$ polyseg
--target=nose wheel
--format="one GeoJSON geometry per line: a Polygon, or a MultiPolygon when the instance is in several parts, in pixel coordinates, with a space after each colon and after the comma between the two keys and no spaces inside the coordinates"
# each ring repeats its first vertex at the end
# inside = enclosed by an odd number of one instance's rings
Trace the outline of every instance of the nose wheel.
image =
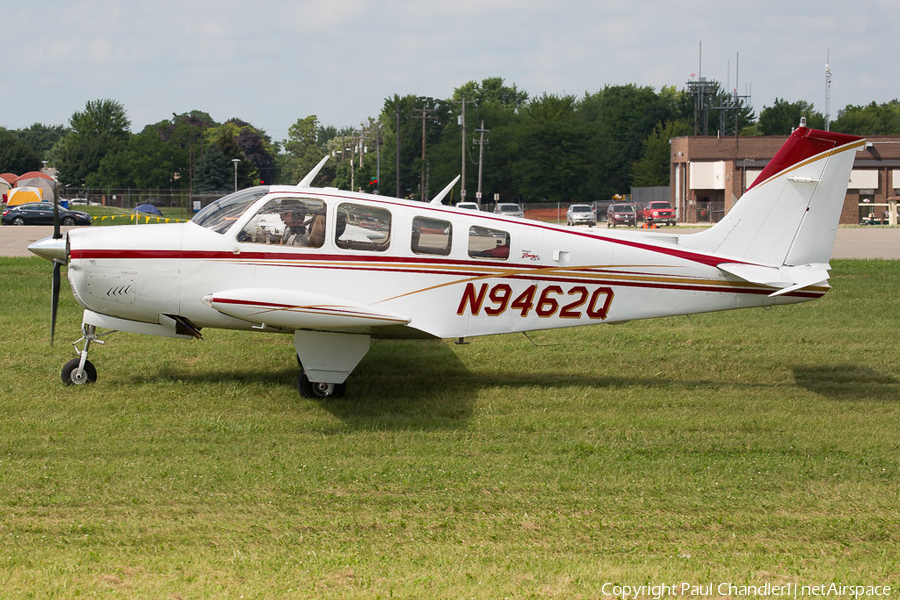
{"type": "MultiPolygon", "coordinates": [[[[96,333],[96,326],[83,324],[82,329],[82,338],[73,343],[77,357],[67,362],[63,367],[61,374],[62,381],[66,386],[87,384],[97,382],[97,369],[87,358],[89,348],[92,342],[101,344],[105,343],[98,338],[102,337],[96,333]],[[79,350],[78,344],[83,341],[84,343],[83,349],[79,350]]],[[[111,331],[101,335],[108,335],[115,332],[111,331]]]]}
{"type": "Polygon", "coordinates": [[[81,358],[74,358],[66,363],[63,368],[61,374],[61,378],[63,383],[68,386],[73,385],[79,385],[96,382],[97,378],[97,372],[95,366],[89,361],[85,359],[83,363],[81,358]]]}

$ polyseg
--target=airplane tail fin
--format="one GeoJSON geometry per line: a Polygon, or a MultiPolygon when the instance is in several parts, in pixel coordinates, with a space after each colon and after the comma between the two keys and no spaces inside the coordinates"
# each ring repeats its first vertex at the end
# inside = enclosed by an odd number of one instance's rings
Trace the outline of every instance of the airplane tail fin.
{"type": "Polygon", "coordinates": [[[693,249],[735,258],[735,263],[724,263],[734,268],[723,268],[738,277],[754,281],[760,278],[759,273],[737,264],[751,263],[784,272],[794,270],[799,273],[787,278],[779,293],[783,293],[799,284],[795,279],[806,281],[808,286],[817,282],[807,280],[822,276],[818,282],[825,281],[839,220],[856,151],[864,146],[865,139],[855,136],[810,129],[802,122],[732,209],[718,224],[706,231],[681,237],[680,243],[693,249]],[[800,276],[799,269],[816,271],[800,276]]]}

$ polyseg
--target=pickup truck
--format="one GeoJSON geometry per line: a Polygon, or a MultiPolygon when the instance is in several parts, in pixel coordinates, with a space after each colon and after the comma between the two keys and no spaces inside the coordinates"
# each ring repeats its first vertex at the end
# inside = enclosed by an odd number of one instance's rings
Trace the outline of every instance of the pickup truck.
{"type": "Polygon", "coordinates": [[[644,206],[643,211],[643,218],[646,223],[662,224],[675,226],[676,222],[675,212],[670,203],[666,201],[651,201],[644,206]]]}

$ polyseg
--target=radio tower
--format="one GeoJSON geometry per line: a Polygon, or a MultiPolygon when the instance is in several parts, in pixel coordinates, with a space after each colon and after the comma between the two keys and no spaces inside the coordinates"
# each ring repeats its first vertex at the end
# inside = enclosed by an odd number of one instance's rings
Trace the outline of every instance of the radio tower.
{"type": "Polygon", "coordinates": [[[824,118],[826,131],[830,131],[830,97],[831,79],[832,75],[829,67],[830,51],[827,51],[826,55],[825,76],[825,113],[824,118]]]}

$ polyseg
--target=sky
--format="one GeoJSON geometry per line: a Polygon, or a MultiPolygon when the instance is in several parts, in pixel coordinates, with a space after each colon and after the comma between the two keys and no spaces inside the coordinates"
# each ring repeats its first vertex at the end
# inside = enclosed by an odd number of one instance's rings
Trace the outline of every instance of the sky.
{"type": "Polygon", "coordinates": [[[830,112],[833,120],[846,105],[880,104],[900,97],[900,75],[895,28],[900,19],[900,3],[895,0],[759,0],[755,2],[618,0],[323,0],[154,0],[147,2],[104,0],[0,0],[5,26],[0,42],[6,75],[0,102],[0,127],[17,130],[34,124],[63,125],[90,100],[114,99],[125,107],[135,134],[146,126],[192,110],[201,110],[220,122],[236,117],[264,130],[274,141],[284,140],[295,121],[315,114],[322,125],[356,126],[379,114],[387,97],[410,95],[448,98],[464,83],[497,76],[533,97],[568,94],[579,98],[610,85],[673,86],[682,90],[690,79],[703,76],[749,97],[756,114],[779,98],[791,102],[805,100],[825,114],[825,64],[831,69],[830,112]]]}

